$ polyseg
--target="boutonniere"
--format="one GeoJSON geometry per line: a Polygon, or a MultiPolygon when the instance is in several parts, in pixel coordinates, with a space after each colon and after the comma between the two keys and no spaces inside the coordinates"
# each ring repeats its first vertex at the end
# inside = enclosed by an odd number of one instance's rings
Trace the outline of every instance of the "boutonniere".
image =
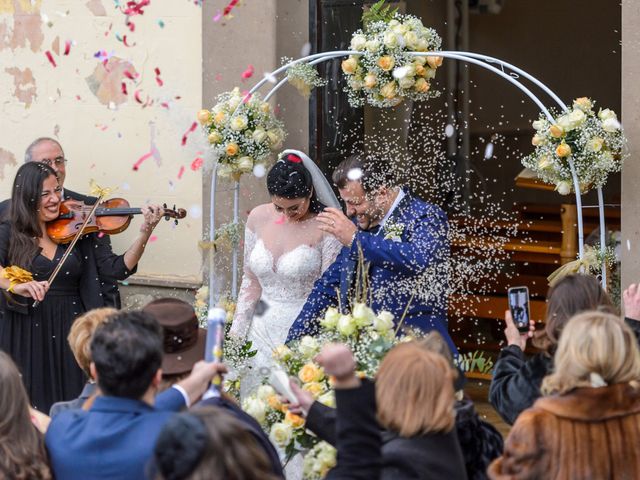
{"type": "Polygon", "coordinates": [[[384,226],[383,230],[385,235],[384,236],[384,240],[391,240],[395,242],[400,242],[405,227],[404,224],[398,223],[387,222],[384,226]]]}

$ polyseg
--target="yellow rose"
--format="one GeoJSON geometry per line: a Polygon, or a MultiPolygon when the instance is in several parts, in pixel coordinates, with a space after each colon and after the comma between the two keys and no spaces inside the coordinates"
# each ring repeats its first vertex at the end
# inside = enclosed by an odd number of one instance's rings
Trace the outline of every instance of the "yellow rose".
{"type": "Polygon", "coordinates": [[[564,130],[560,125],[554,124],[549,129],[550,134],[555,138],[560,138],[564,134],[564,130]]]}
{"type": "Polygon", "coordinates": [[[393,99],[396,95],[397,89],[395,81],[391,81],[386,84],[380,89],[380,94],[386,99],[393,99]]]}
{"type": "Polygon", "coordinates": [[[441,66],[443,62],[443,57],[439,56],[428,56],[427,58],[427,62],[431,68],[437,68],[441,66]]]}
{"type": "Polygon", "coordinates": [[[324,392],[324,388],[321,383],[317,382],[311,382],[303,385],[302,389],[310,393],[316,399],[324,392]]]}
{"type": "Polygon", "coordinates": [[[262,104],[260,106],[261,111],[264,113],[269,113],[271,110],[271,105],[267,102],[262,102],[262,104]]]}
{"type": "Polygon", "coordinates": [[[215,144],[219,143],[222,139],[222,137],[219,132],[214,130],[208,136],[208,140],[210,144],[215,144]]]}
{"type": "Polygon", "coordinates": [[[304,418],[298,415],[294,414],[289,411],[287,411],[285,415],[285,417],[284,422],[292,427],[292,428],[297,429],[303,427],[305,422],[304,418]]]}
{"type": "Polygon", "coordinates": [[[376,86],[377,82],[377,78],[375,74],[371,73],[370,73],[365,76],[364,81],[364,86],[369,89],[370,89],[376,86]]]}
{"type": "Polygon", "coordinates": [[[382,56],[378,61],[378,65],[382,70],[387,71],[391,70],[394,66],[395,62],[394,58],[390,56],[382,56]]]}
{"type": "Polygon", "coordinates": [[[329,407],[334,408],[336,407],[335,395],[333,391],[328,391],[318,397],[318,402],[329,407]]]}
{"type": "Polygon", "coordinates": [[[536,146],[540,145],[544,143],[544,137],[536,134],[536,135],[533,136],[532,141],[532,145],[536,146]]]}
{"type": "Polygon", "coordinates": [[[416,56],[413,61],[417,65],[419,65],[424,66],[427,61],[427,57],[423,56],[416,56]]]}
{"type": "Polygon", "coordinates": [[[239,149],[238,145],[235,143],[230,143],[226,145],[225,151],[228,156],[234,156],[238,153],[239,149]]]}
{"type": "Polygon", "coordinates": [[[432,68],[426,68],[424,78],[428,80],[435,78],[436,73],[436,69],[432,68]]]}
{"type": "Polygon", "coordinates": [[[280,361],[285,361],[291,358],[292,353],[290,349],[290,348],[285,345],[280,345],[274,349],[272,355],[273,358],[280,361]]]}
{"type": "Polygon", "coordinates": [[[426,72],[426,68],[422,65],[418,64],[419,65],[415,65],[415,72],[417,76],[425,76],[426,72]]]}
{"type": "Polygon", "coordinates": [[[347,74],[354,74],[356,70],[358,63],[356,58],[352,56],[342,62],[341,65],[343,72],[347,74]]]}
{"type": "Polygon", "coordinates": [[[417,79],[415,84],[414,86],[415,90],[421,93],[425,93],[429,91],[430,87],[430,85],[424,78],[420,78],[418,79],[417,79]]]}
{"type": "Polygon", "coordinates": [[[239,116],[234,116],[231,120],[230,125],[231,129],[235,131],[239,131],[243,130],[247,127],[248,123],[248,118],[242,115],[237,115],[239,116]]]}
{"type": "Polygon", "coordinates": [[[318,382],[324,378],[324,373],[320,367],[312,363],[306,363],[300,370],[298,374],[298,378],[305,384],[312,382],[318,382]]]}
{"type": "Polygon", "coordinates": [[[226,113],[223,111],[219,111],[215,114],[214,119],[214,123],[217,123],[215,124],[220,125],[225,121],[226,117],[226,113]]]}
{"type": "Polygon", "coordinates": [[[209,110],[203,109],[198,112],[197,117],[198,120],[201,125],[205,125],[210,123],[212,118],[211,113],[209,110]]]}
{"type": "Polygon", "coordinates": [[[559,157],[563,158],[564,157],[568,157],[572,152],[570,146],[565,143],[561,143],[556,149],[556,153],[559,157]]]}
{"type": "Polygon", "coordinates": [[[267,401],[270,397],[276,394],[275,390],[269,385],[262,385],[258,387],[256,395],[257,395],[257,398],[263,401],[267,401]]]}
{"type": "Polygon", "coordinates": [[[582,111],[587,112],[591,111],[592,107],[592,103],[590,99],[587,97],[582,97],[575,99],[573,103],[574,107],[580,108],[582,111]]]}
{"type": "Polygon", "coordinates": [[[282,410],[283,405],[280,400],[278,396],[275,394],[273,395],[268,397],[266,401],[270,408],[278,411],[282,410]]]}

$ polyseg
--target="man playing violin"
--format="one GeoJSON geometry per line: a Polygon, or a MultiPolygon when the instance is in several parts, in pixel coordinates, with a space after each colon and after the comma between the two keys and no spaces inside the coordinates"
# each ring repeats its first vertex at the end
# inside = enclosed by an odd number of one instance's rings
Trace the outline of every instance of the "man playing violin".
{"type": "MultiPolygon", "coordinates": [[[[52,138],[46,137],[40,137],[32,142],[25,151],[25,163],[32,162],[44,163],[52,168],[57,174],[63,200],[75,200],[92,206],[97,199],[93,197],[84,195],[64,188],[67,160],[64,156],[64,152],[59,142],[52,138]]],[[[118,284],[116,279],[103,274],[100,278],[105,307],[121,308],[121,302],[118,284]]],[[[96,243],[96,248],[105,247],[111,252],[111,244],[109,235],[90,234],[92,241],[96,243]]],[[[0,203],[0,220],[7,220],[9,212],[10,198],[0,203]]]]}

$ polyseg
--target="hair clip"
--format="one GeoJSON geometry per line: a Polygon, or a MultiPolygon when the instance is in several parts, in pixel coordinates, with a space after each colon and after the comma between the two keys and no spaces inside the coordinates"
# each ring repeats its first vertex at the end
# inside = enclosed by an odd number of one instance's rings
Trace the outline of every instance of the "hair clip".
{"type": "Polygon", "coordinates": [[[302,159],[296,155],[294,154],[288,154],[286,158],[287,160],[292,162],[295,163],[302,163],[302,159]]]}

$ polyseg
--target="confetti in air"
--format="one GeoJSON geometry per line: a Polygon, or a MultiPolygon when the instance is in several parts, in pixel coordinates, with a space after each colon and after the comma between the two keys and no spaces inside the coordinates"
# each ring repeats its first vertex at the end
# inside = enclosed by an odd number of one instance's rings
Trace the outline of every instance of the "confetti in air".
{"type": "Polygon", "coordinates": [[[51,52],[47,50],[46,52],[45,50],[45,54],[48,60],[51,64],[53,67],[57,67],[57,65],[55,61],[51,52]]]}
{"type": "Polygon", "coordinates": [[[186,131],[182,137],[181,144],[183,146],[185,146],[187,142],[188,136],[191,133],[197,128],[197,122],[193,122],[189,129],[186,131]]]}
{"type": "Polygon", "coordinates": [[[252,77],[254,73],[254,69],[253,65],[250,64],[241,75],[242,80],[243,82],[252,77]]]}

